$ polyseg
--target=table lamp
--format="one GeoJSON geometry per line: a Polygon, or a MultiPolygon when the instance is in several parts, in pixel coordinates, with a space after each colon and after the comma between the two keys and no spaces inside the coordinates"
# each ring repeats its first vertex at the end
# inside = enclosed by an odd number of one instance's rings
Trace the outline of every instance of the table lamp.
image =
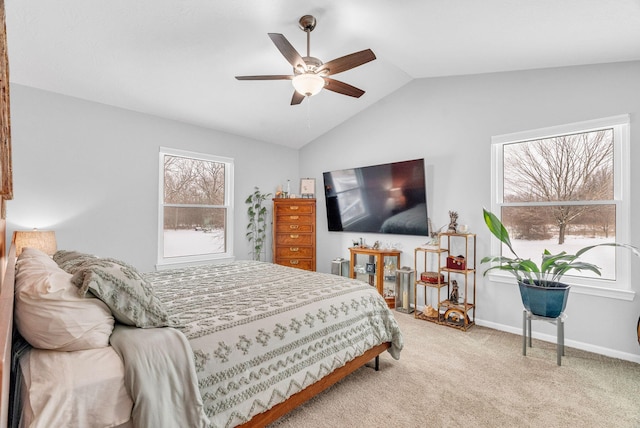
{"type": "Polygon", "coordinates": [[[34,229],[30,231],[14,231],[14,241],[16,248],[16,257],[20,255],[23,249],[27,247],[38,249],[49,255],[53,255],[57,249],[56,239],[54,231],[47,231],[34,229]]]}

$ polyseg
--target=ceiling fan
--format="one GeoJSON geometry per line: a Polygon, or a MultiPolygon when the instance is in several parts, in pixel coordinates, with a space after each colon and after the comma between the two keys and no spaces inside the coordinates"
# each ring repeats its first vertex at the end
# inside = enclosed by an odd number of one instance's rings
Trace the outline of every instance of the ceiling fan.
{"type": "Polygon", "coordinates": [[[267,34],[285,58],[293,67],[293,75],[287,75],[235,76],[239,80],[291,80],[295,89],[290,105],[298,105],[307,97],[315,95],[324,88],[337,93],[358,98],[363,95],[365,91],[343,82],[327,77],[351,69],[376,59],[375,54],[369,49],[353,53],[324,63],[320,59],[310,56],[310,34],[316,26],[316,19],[310,15],[305,15],[299,19],[299,28],[307,33],[307,55],[303,58],[282,34],[274,33],[267,34]]]}

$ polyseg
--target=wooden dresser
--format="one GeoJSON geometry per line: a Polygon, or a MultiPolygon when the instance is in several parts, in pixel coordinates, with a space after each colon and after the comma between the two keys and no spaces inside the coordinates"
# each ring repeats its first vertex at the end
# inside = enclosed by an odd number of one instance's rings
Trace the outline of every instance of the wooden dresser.
{"type": "Polygon", "coordinates": [[[273,249],[274,263],[278,264],[312,271],[316,271],[316,200],[299,198],[275,198],[273,213],[273,249]]]}

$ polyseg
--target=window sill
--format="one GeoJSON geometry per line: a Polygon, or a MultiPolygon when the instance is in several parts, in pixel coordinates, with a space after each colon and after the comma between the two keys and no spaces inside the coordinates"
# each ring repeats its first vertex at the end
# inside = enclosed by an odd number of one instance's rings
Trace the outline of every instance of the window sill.
{"type": "MultiPolygon", "coordinates": [[[[608,298],[625,301],[633,301],[635,297],[636,293],[630,290],[624,289],[603,287],[591,285],[578,284],[574,282],[564,281],[571,286],[571,292],[579,294],[608,298]]],[[[509,275],[490,274],[487,275],[490,281],[496,283],[508,284],[512,286],[516,283],[513,276],[509,275]]]]}

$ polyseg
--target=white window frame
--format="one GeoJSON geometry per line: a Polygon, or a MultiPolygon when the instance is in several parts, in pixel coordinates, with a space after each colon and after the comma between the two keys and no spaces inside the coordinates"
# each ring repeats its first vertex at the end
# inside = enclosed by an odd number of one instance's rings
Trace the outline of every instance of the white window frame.
{"type": "Polygon", "coordinates": [[[207,262],[220,262],[233,261],[234,211],[233,195],[234,159],[230,158],[164,147],[160,147],[159,154],[159,177],[158,181],[159,185],[158,200],[158,234],[157,263],[156,268],[158,270],[191,265],[201,264],[207,262]],[[175,257],[164,257],[164,180],[164,155],[175,156],[221,163],[225,163],[225,199],[224,206],[227,210],[225,231],[226,237],[226,251],[223,253],[207,254],[175,257]]]}
{"type": "MultiPolygon", "coordinates": [[[[630,243],[630,118],[628,114],[610,117],[501,135],[492,137],[491,180],[491,211],[500,217],[501,208],[505,206],[520,206],[516,203],[505,203],[503,199],[503,179],[504,165],[503,148],[506,144],[530,141],[568,134],[587,132],[605,128],[612,128],[614,133],[614,193],[613,202],[616,207],[616,241],[622,243],[630,243]]],[[[562,281],[571,285],[574,292],[631,301],[635,296],[631,286],[631,252],[625,249],[612,249],[616,254],[616,280],[605,280],[598,278],[564,277],[562,281]]],[[[492,281],[503,282],[513,282],[513,276],[501,272],[493,271],[487,274],[492,281]]],[[[491,254],[500,254],[502,244],[492,235],[491,244],[491,254]]]]}

